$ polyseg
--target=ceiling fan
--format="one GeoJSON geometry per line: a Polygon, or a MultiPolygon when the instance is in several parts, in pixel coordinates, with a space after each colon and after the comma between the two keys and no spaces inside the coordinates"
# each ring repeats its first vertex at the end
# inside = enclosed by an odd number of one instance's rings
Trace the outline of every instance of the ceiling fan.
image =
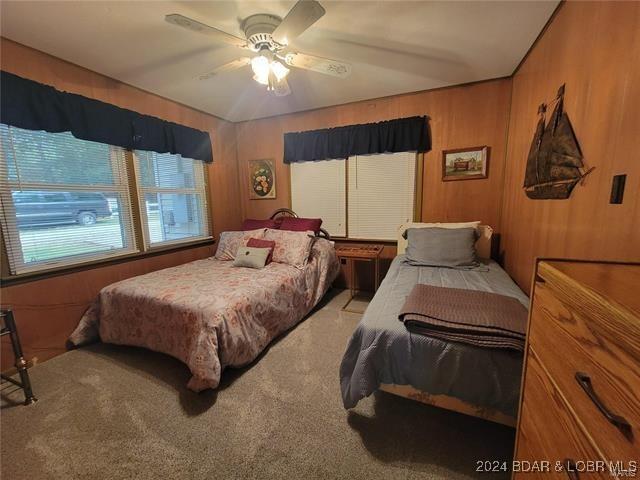
{"type": "Polygon", "coordinates": [[[253,79],[259,83],[267,86],[267,90],[278,96],[290,95],[291,91],[286,78],[290,71],[289,67],[304,69],[340,78],[347,78],[351,72],[351,65],[340,61],[315,56],[299,52],[291,48],[290,43],[324,15],[326,10],[316,0],[299,0],[284,18],[269,14],[257,14],[249,16],[240,24],[246,38],[238,37],[179,14],[171,14],[164,16],[167,22],[208,36],[215,41],[219,41],[256,53],[251,57],[243,57],[227,63],[199,76],[202,81],[222,73],[232,71],[250,65],[254,74],[253,79]]]}

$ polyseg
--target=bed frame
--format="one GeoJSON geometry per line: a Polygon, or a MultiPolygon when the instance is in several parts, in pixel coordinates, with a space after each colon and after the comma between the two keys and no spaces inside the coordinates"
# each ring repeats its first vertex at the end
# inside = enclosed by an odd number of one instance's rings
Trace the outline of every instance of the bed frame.
{"type": "MultiPolygon", "coordinates": [[[[436,395],[417,389],[410,385],[381,384],[379,390],[416,401],[433,406],[480,418],[512,427],[516,427],[516,418],[512,417],[493,409],[478,406],[447,395],[436,395]]],[[[490,226],[480,225],[478,228],[479,238],[476,243],[476,249],[480,258],[490,258],[491,250],[491,239],[493,231],[490,226]]],[[[408,228],[423,228],[427,224],[409,223],[400,227],[398,231],[398,254],[404,253],[408,242],[402,237],[408,228]]]]}
{"type": "MultiPolygon", "coordinates": [[[[288,208],[280,208],[276,210],[269,218],[273,220],[279,217],[289,216],[295,218],[299,218],[299,216],[292,210],[288,208]]],[[[330,235],[325,229],[321,228],[320,229],[316,236],[324,238],[331,241],[330,235]]]]}

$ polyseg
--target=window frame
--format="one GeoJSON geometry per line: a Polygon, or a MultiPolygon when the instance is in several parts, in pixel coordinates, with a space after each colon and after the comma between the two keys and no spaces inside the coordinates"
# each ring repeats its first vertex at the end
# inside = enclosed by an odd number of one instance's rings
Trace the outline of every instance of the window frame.
{"type": "MultiPolygon", "coordinates": [[[[415,162],[415,167],[413,209],[413,221],[417,222],[421,221],[422,213],[423,191],[424,179],[423,180],[425,153],[415,152],[416,157],[415,162]]],[[[351,157],[342,160],[346,162],[345,167],[345,228],[346,236],[331,236],[332,240],[337,240],[342,242],[390,244],[395,244],[398,240],[385,240],[364,238],[349,237],[349,163],[351,157]]],[[[291,181],[292,177],[289,173],[289,181],[290,185],[289,192],[289,204],[292,205],[291,190],[291,181]]]]}
{"type": "MultiPolygon", "coordinates": [[[[209,199],[209,193],[208,170],[207,165],[199,160],[193,160],[193,162],[202,162],[201,166],[203,174],[202,180],[203,184],[201,193],[196,187],[190,188],[146,187],[142,185],[140,172],[137,155],[135,151],[128,151],[127,153],[131,158],[131,167],[134,174],[132,183],[135,183],[135,195],[137,206],[137,216],[140,224],[136,226],[140,233],[140,239],[143,251],[153,251],[166,247],[175,246],[196,241],[204,241],[213,239],[212,232],[212,211],[209,199]],[[206,217],[203,220],[207,227],[208,234],[179,239],[158,242],[151,244],[149,236],[150,236],[145,197],[145,193],[175,193],[194,194],[200,196],[202,201],[201,213],[206,217]]],[[[198,182],[194,177],[194,183],[198,182]]]]}
{"type": "MultiPolygon", "coordinates": [[[[146,214],[143,190],[139,188],[140,180],[133,150],[124,150],[124,166],[112,170],[123,183],[116,185],[93,185],[81,186],[65,184],[56,184],[46,185],[23,182],[19,184],[24,188],[66,192],[70,191],[105,192],[112,191],[127,195],[126,204],[130,218],[128,225],[124,225],[126,237],[131,241],[131,247],[120,249],[114,254],[96,253],[81,254],[71,257],[61,257],[57,263],[61,263],[70,258],[75,259],[62,265],[55,265],[56,260],[46,261],[32,267],[20,268],[20,273],[13,273],[9,261],[9,252],[23,250],[18,237],[8,233],[9,223],[5,221],[5,212],[15,216],[15,205],[12,197],[8,199],[6,189],[0,189],[0,279],[3,286],[26,282],[77,271],[81,271],[187,249],[215,244],[213,236],[213,212],[209,188],[209,165],[198,159],[193,162],[202,162],[203,180],[202,192],[196,192],[201,196],[203,204],[201,208],[208,233],[207,235],[163,242],[151,245],[145,241],[146,229],[141,217],[146,214]]],[[[117,161],[113,154],[114,150],[120,148],[109,145],[111,161],[117,161]]],[[[9,169],[0,167],[0,174],[5,175],[9,169]]],[[[1,179],[5,184],[10,185],[8,179],[1,179]]]]}

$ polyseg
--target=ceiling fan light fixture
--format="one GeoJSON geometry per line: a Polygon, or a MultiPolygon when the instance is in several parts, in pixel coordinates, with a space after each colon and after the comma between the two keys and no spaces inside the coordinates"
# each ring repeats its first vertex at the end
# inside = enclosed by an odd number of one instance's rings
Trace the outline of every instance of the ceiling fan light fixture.
{"type": "Polygon", "coordinates": [[[281,81],[283,79],[288,75],[290,70],[283,64],[281,62],[277,61],[273,61],[271,64],[271,69],[277,80],[277,81],[281,81]]]}
{"type": "Polygon", "coordinates": [[[260,84],[265,85],[269,87],[273,84],[282,80],[288,75],[289,69],[282,63],[276,60],[271,60],[265,55],[258,55],[251,60],[251,66],[254,73],[253,79],[260,84]]]}
{"type": "Polygon", "coordinates": [[[267,85],[268,83],[268,77],[270,69],[270,63],[268,57],[261,55],[259,55],[251,59],[251,66],[254,73],[254,79],[259,83],[267,85]]]}
{"type": "Polygon", "coordinates": [[[268,76],[266,77],[260,77],[256,75],[254,75],[253,78],[257,83],[268,86],[268,76]]]}

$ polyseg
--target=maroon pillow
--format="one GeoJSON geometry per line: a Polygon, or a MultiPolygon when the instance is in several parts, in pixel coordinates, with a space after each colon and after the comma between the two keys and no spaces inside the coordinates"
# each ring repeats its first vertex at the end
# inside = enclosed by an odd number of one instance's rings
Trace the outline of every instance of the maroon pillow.
{"type": "Polygon", "coordinates": [[[256,219],[245,219],[242,225],[242,230],[245,231],[254,230],[264,228],[278,229],[277,225],[275,221],[271,219],[262,220],[256,219]]]}
{"type": "Polygon", "coordinates": [[[304,218],[284,217],[280,225],[280,230],[299,231],[312,231],[318,233],[320,229],[322,223],[322,219],[304,218]]]}
{"type": "Polygon", "coordinates": [[[250,238],[247,243],[246,247],[259,248],[269,248],[270,250],[269,254],[266,260],[265,265],[271,263],[274,247],[275,249],[276,242],[274,241],[252,238],[250,238]]]}

